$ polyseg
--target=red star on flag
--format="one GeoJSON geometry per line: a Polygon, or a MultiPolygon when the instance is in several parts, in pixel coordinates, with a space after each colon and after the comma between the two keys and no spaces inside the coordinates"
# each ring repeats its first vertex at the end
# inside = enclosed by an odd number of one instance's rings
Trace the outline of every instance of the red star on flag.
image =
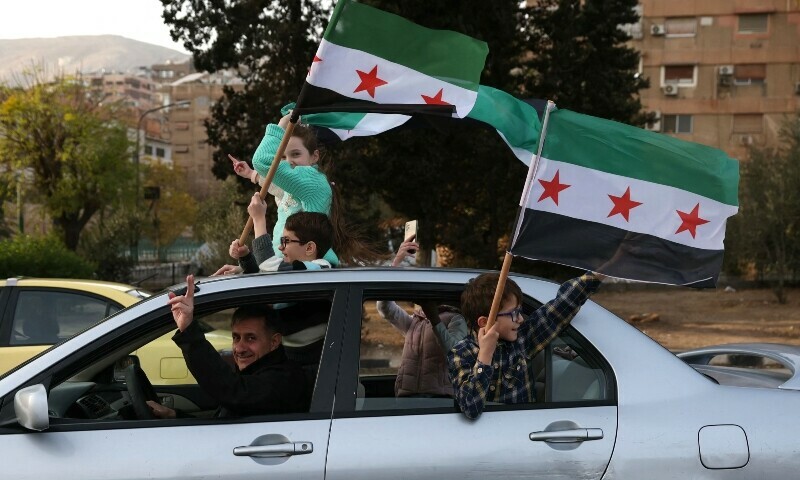
{"type": "Polygon", "coordinates": [[[439,105],[452,105],[442,99],[443,91],[442,87],[432,98],[431,96],[421,95],[426,104],[439,105]]]}
{"type": "Polygon", "coordinates": [[[677,234],[684,231],[689,231],[692,237],[696,238],[696,230],[698,226],[709,223],[709,220],[702,219],[699,215],[699,202],[689,214],[681,211],[676,210],[681,219],[682,223],[675,233],[677,234]]]}
{"type": "Polygon", "coordinates": [[[560,172],[557,170],[552,180],[548,181],[539,179],[539,183],[543,186],[544,190],[539,199],[538,203],[550,197],[558,206],[558,196],[560,192],[570,187],[571,185],[560,183],[560,177],[559,179],[560,172]]]}
{"type": "Polygon", "coordinates": [[[374,99],[376,88],[389,83],[378,77],[377,68],[376,64],[369,73],[358,70],[356,71],[360,78],[361,83],[358,86],[354,91],[354,93],[365,91],[374,99]]]}
{"type": "Polygon", "coordinates": [[[630,187],[628,187],[623,195],[621,196],[608,195],[614,204],[614,205],[611,211],[608,215],[608,219],[614,215],[618,214],[622,215],[626,222],[629,222],[630,210],[643,204],[642,203],[631,200],[630,193],[630,187]]]}
{"type": "Polygon", "coordinates": [[[309,76],[314,63],[320,62],[323,60],[315,54],[313,59],[312,62],[312,66],[310,66],[307,72],[307,76],[309,76]]]}

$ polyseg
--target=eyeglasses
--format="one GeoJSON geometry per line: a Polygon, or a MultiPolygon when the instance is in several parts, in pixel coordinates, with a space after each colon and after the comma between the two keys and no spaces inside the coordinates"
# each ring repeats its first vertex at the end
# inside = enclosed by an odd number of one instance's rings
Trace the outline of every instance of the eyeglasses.
{"type": "Polygon", "coordinates": [[[522,316],[522,308],[521,306],[506,312],[501,312],[497,313],[497,317],[505,316],[509,316],[512,322],[517,323],[521,323],[524,319],[522,316]]]}
{"type": "Polygon", "coordinates": [[[298,244],[302,245],[309,242],[304,242],[300,240],[291,239],[288,237],[280,237],[280,239],[279,239],[281,247],[286,248],[287,244],[292,243],[298,243],[298,244]]]}

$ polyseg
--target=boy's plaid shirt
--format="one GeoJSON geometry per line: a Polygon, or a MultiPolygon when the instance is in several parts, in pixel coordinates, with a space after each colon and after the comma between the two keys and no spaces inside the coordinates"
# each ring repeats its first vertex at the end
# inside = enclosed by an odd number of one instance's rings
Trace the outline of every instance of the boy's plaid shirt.
{"type": "Polygon", "coordinates": [[[591,294],[595,292],[601,283],[593,273],[588,272],[582,276],[568,281],[561,285],[556,298],[538,308],[519,327],[517,340],[513,342],[499,340],[490,366],[477,361],[479,348],[474,332],[457,344],[448,354],[449,371],[454,387],[456,399],[461,410],[469,419],[476,419],[482,412],[486,402],[513,403],[531,403],[535,401],[533,372],[528,369],[528,362],[551,341],[568,325],[591,294]]]}

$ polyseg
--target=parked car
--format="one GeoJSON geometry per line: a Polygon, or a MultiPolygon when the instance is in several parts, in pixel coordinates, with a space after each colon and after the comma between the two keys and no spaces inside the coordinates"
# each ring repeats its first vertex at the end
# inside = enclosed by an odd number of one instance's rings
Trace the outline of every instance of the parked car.
{"type": "Polygon", "coordinates": [[[705,375],[722,385],[771,388],[796,389],[800,386],[800,346],[766,343],[742,343],[710,346],[679,353],[677,356],[705,375]]]}
{"type": "MultiPolygon", "coordinates": [[[[228,315],[233,308],[246,304],[280,304],[319,301],[331,305],[309,412],[236,418],[214,418],[208,414],[216,407],[196,384],[154,386],[161,402],[183,411],[184,417],[170,420],[137,418],[132,402],[141,402],[136,382],[126,382],[121,368],[136,361],[129,355],[175,328],[164,293],[141,301],[59,344],[0,379],[0,449],[4,475],[15,480],[47,478],[76,479],[153,478],[158,479],[218,478],[347,479],[463,478],[712,479],[794,478],[797,466],[795,435],[800,429],[800,395],[791,384],[781,389],[735,387],[717,384],[613,314],[590,301],[546,349],[530,362],[536,376],[536,403],[509,405],[491,404],[477,421],[469,421],[448,398],[395,397],[393,389],[399,354],[391,327],[364,312],[377,300],[457,302],[465,283],[479,272],[441,269],[337,269],[217,277],[200,280],[195,298],[197,317],[228,315]]],[[[523,291],[525,314],[555,296],[558,285],[545,280],[512,275],[523,291]]]]}
{"type": "MultiPolygon", "coordinates": [[[[91,280],[26,278],[10,278],[0,281],[0,374],[4,373],[53,345],[62,341],[107,317],[150,296],[150,292],[131,285],[91,280]]],[[[145,371],[154,384],[182,383],[191,377],[179,350],[170,339],[170,332],[156,342],[152,342],[136,352],[145,371]]],[[[228,330],[216,330],[204,324],[204,329],[214,345],[221,349],[230,348],[231,340],[228,330]]]]}

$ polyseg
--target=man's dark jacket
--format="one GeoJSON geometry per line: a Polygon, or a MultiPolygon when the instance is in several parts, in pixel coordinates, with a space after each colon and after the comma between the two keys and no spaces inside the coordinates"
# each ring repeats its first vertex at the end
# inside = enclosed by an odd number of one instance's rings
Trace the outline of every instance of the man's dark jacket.
{"type": "Polygon", "coordinates": [[[300,366],[288,360],[282,346],[262,357],[241,371],[232,369],[208,341],[196,322],[192,322],[183,332],[178,331],[172,338],[182,351],[188,367],[202,389],[218,402],[221,409],[217,416],[239,416],[299,412],[308,411],[310,400],[306,379],[300,366]]]}

